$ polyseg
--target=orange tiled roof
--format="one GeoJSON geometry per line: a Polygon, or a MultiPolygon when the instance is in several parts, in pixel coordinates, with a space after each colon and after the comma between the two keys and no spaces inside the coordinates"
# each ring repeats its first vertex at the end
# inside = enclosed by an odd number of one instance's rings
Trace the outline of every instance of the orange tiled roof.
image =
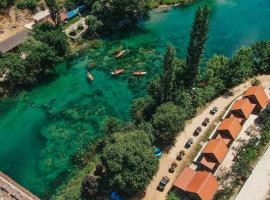
{"type": "Polygon", "coordinates": [[[200,163],[204,166],[211,170],[213,170],[217,164],[218,163],[214,160],[209,158],[210,157],[205,157],[205,156],[201,159],[200,163]]]}
{"type": "Polygon", "coordinates": [[[268,103],[268,98],[262,86],[255,86],[248,88],[246,92],[245,92],[243,96],[246,97],[251,96],[255,96],[255,97],[262,108],[265,108],[268,103]]]}
{"type": "Polygon", "coordinates": [[[237,110],[241,110],[244,115],[245,118],[247,119],[250,115],[252,112],[255,106],[255,105],[252,104],[249,99],[245,98],[246,99],[241,99],[236,101],[233,105],[231,109],[232,111],[237,110]]]}
{"type": "Polygon", "coordinates": [[[223,161],[228,152],[228,149],[226,145],[222,139],[211,139],[213,140],[209,140],[207,144],[203,150],[202,151],[203,154],[213,154],[214,156],[220,164],[223,161]]]}
{"type": "Polygon", "coordinates": [[[225,144],[228,145],[230,143],[231,139],[221,136],[223,135],[218,134],[216,138],[218,139],[222,139],[225,144]]]}
{"type": "Polygon", "coordinates": [[[238,120],[234,117],[229,117],[231,118],[226,118],[222,121],[217,130],[217,131],[221,131],[225,130],[229,131],[230,134],[233,139],[237,139],[236,138],[240,132],[242,127],[241,126],[241,125],[238,120]]]}
{"type": "Polygon", "coordinates": [[[213,174],[209,173],[210,172],[195,171],[189,168],[185,168],[183,172],[179,175],[174,183],[174,186],[187,192],[194,193],[198,195],[201,199],[202,200],[211,200],[215,194],[218,188],[218,183],[216,179],[213,174]]]}

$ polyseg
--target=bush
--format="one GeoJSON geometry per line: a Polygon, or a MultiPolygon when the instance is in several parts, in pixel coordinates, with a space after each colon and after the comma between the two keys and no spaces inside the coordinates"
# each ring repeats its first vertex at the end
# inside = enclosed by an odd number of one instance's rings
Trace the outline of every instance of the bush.
{"type": "Polygon", "coordinates": [[[22,9],[24,9],[35,10],[37,6],[37,0],[23,0],[25,1],[21,1],[17,3],[17,8],[22,9]]]}

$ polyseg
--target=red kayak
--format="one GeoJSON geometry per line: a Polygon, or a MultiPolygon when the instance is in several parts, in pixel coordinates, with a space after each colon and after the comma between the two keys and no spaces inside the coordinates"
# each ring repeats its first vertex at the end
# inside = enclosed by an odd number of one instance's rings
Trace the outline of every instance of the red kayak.
{"type": "Polygon", "coordinates": [[[89,72],[87,72],[87,75],[90,81],[93,81],[94,79],[93,75],[89,72]]]}
{"type": "Polygon", "coordinates": [[[116,58],[119,58],[125,54],[125,50],[121,50],[118,54],[115,55],[116,58]]]}
{"type": "Polygon", "coordinates": [[[124,69],[118,69],[120,70],[116,70],[111,73],[113,75],[118,75],[124,73],[124,69]]]}
{"type": "Polygon", "coordinates": [[[147,74],[147,72],[137,71],[139,72],[133,72],[132,74],[136,76],[142,76],[147,74]]]}

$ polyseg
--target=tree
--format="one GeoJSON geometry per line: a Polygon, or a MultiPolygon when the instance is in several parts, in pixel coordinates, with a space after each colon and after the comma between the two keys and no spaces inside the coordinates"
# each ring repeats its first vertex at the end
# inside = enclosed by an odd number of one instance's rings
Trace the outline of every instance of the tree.
{"type": "Polygon", "coordinates": [[[186,60],[186,85],[192,87],[194,87],[196,80],[197,76],[198,76],[201,59],[202,54],[203,54],[208,34],[209,16],[210,11],[207,5],[203,8],[198,8],[196,14],[195,18],[190,35],[190,39],[188,49],[186,60]]]}
{"type": "Polygon", "coordinates": [[[153,115],[152,124],[156,131],[156,135],[155,135],[157,140],[160,144],[171,145],[175,141],[175,137],[179,131],[184,129],[185,124],[185,120],[187,116],[185,112],[184,114],[181,109],[177,106],[174,104],[170,102],[162,104],[157,108],[157,112],[153,115]]]}
{"type": "Polygon", "coordinates": [[[205,76],[206,84],[209,85],[213,86],[215,89],[217,94],[221,94],[222,93],[227,89],[226,84],[227,81],[229,77],[229,61],[227,57],[218,55],[214,55],[213,57],[209,59],[206,65],[206,69],[205,76]]]}
{"type": "Polygon", "coordinates": [[[55,25],[59,25],[61,23],[60,16],[59,11],[60,13],[60,9],[56,1],[57,0],[45,0],[46,4],[49,9],[52,20],[54,21],[55,25]]]}
{"type": "Polygon", "coordinates": [[[270,71],[270,41],[261,41],[252,45],[251,47],[253,55],[254,68],[254,72],[257,73],[261,73],[259,74],[265,73],[270,71]]]}
{"type": "Polygon", "coordinates": [[[172,101],[174,100],[176,85],[176,79],[175,74],[176,70],[175,65],[175,57],[176,53],[175,49],[170,46],[169,46],[164,57],[164,73],[162,77],[162,84],[163,84],[161,96],[161,103],[165,102],[172,101]]]}
{"type": "Polygon", "coordinates": [[[58,63],[60,59],[57,55],[54,49],[50,47],[46,44],[38,41],[36,41],[32,43],[28,43],[29,46],[27,47],[28,51],[26,51],[27,56],[25,60],[26,64],[28,67],[30,71],[28,71],[28,75],[31,79],[31,82],[36,82],[40,77],[45,75],[49,73],[50,72],[54,72],[54,66],[58,63]]]}
{"type": "Polygon", "coordinates": [[[243,82],[250,77],[253,73],[253,61],[252,59],[253,57],[251,48],[241,48],[230,61],[230,66],[228,75],[229,79],[229,81],[227,84],[230,86],[234,86],[239,84],[243,82]]]}
{"type": "Polygon", "coordinates": [[[47,46],[53,47],[55,51],[56,51],[58,56],[63,56],[67,53],[68,49],[68,43],[66,35],[62,30],[60,27],[55,27],[49,23],[48,22],[44,22],[46,23],[43,23],[35,25],[32,34],[35,39],[45,43],[49,45],[47,46]]]}
{"type": "Polygon", "coordinates": [[[82,196],[86,198],[91,199],[97,195],[98,191],[98,183],[95,177],[93,176],[86,176],[83,181],[82,184],[81,188],[81,192],[82,196]]]}
{"type": "Polygon", "coordinates": [[[153,151],[148,134],[143,131],[132,131],[134,132],[118,133],[114,134],[109,144],[107,144],[103,151],[101,158],[103,163],[105,167],[105,177],[109,184],[112,190],[120,191],[130,196],[135,194],[144,190],[149,183],[153,176],[156,172],[158,168],[158,159],[154,158],[153,151]]]}
{"type": "Polygon", "coordinates": [[[141,123],[145,121],[149,121],[150,120],[152,115],[155,111],[155,105],[152,98],[149,96],[145,97],[142,97],[135,99],[132,105],[131,112],[133,118],[137,124],[141,123]]]}
{"type": "Polygon", "coordinates": [[[91,15],[89,15],[86,19],[86,23],[88,27],[86,34],[91,38],[89,39],[91,39],[95,38],[99,36],[99,32],[101,29],[103,25],[102,21],[98,20],[95,16],[91,15]]]}
{"type": "Polygon", "coordinates": [[[1,0],[0,3],[0,8],[6,8],[14,3],[15,0],[1,0]]]}
{"type": "Polygon", "coordinates": [[[105,1],[97,1],[93,4],[92,9],[92,14],[102,21],[102,22],[106,28],[103,30],[107,30],[108,32],[113,31],[117,31],[126,30],[137,25],[138,22],[146,16],[148,15],[148,12],[149,8],[147,5],[145,0],[112,0],[114,1],[107,0],[103,0],[105,1]]]}
{"type": "Polygon", "coordinates": [[[102,127],[103,128],[101,128],[104,133],[108,135],[110,135],[118,131],[120,131],[121,127],[121,123],[117,118],[111,117],[106,118],[103,122],[102,127]]]}
{"type": "Polygon", "coordinates": [[[4,78],[4,82],[12,92],[13,88],[14,90],[14,86],[28,83],[27,68],[24,61],[23,61],[19,55],[19,54],[12,53],[8,53],[4,55],[1,57],[0,55],[0,74],[3,76],[0,78],[4,78]]]}

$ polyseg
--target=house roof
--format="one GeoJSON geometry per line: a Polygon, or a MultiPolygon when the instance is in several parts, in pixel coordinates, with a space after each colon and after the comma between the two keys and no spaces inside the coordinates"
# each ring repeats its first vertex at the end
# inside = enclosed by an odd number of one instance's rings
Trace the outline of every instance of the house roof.
{"type": "Polygon", "coordinates": [[[230,134],[233,139],[237,139],[236,138],[240,132],[242,127],[237,118],[233,117],[229,117],[231,118],[226,118],[222,121],[217,130],[218,131],[222,131],[227,130],[230,134]]]}
{"type": "Polygon", "coordinates": [[[224,159],[228,152],[228,149],[226,145],[222,139],[211,139],[213,140],[209,140],[207,144],[203,150],[202,151],[203,154],[213,154],[219,163],[221,163],[224,159]]]}
{"type": "Polygon", "coordinates": [[[217,164],[218,163],[214,160],[208,157],[204,157],[206,156],[202,157],[201,161],[200,162],[201,164],[211,170],[213,170],[217,164]]]}
{"type": "Polygon", "coordinates": [[[68,18],[67,19],[67,14],[63,12],[60,12],[60,18],[61,22],[65,22],[68,18]]]}
{"type": "Polygon", "coordinates": [[[40,200],[39,198],[24,188],[2,172],[0,172],[0,199],[6,200],[10,199],[29,200],[40,200]]]}
{"type": "Polygon", "coordinates": [[[26,39],[28,35],[28,31],[25,29],[12,36],[8,38],[0,43],[0,53],[4,54],[5,53],[11,50],[21,44],[26,39]]]}
{"type": "Polygon", "coordinates": [[[183,172],[179,175],[174,183],[174,186],[187,192],[194,193],[196,193],[201,199],[202,200],[212,200],[218,188],[218,183],[216,179],[213,174],[209,173],[210,172],[195,171],[189,168],[185,168],[183,172]]]}
{"type": "Polygon", "coordinates": [[[49,9],[45,9],[47,10],[37,12],[32,18],[36,21],[39,21],[45,18],[48,18],[50,15],[49,9]]]}
{"type": "Polygon", "coordinates": [[[255,86],[248,88],[246,92],[244,93],[244,97],[255,96],[255,97],[262,108],[265,108],[268,103],[268,98],[262,86],[255,86]]]}
{"type": "Polygon", "coordinates": [[[233,105],[231,109],[232,111],[237,110],[241,110],[243,114],[246,119],[249,117],[253,110],[256,105],[252,104],[249,99],[245,98],[246,99],[241,99],[236,101],[233,105]]]}

